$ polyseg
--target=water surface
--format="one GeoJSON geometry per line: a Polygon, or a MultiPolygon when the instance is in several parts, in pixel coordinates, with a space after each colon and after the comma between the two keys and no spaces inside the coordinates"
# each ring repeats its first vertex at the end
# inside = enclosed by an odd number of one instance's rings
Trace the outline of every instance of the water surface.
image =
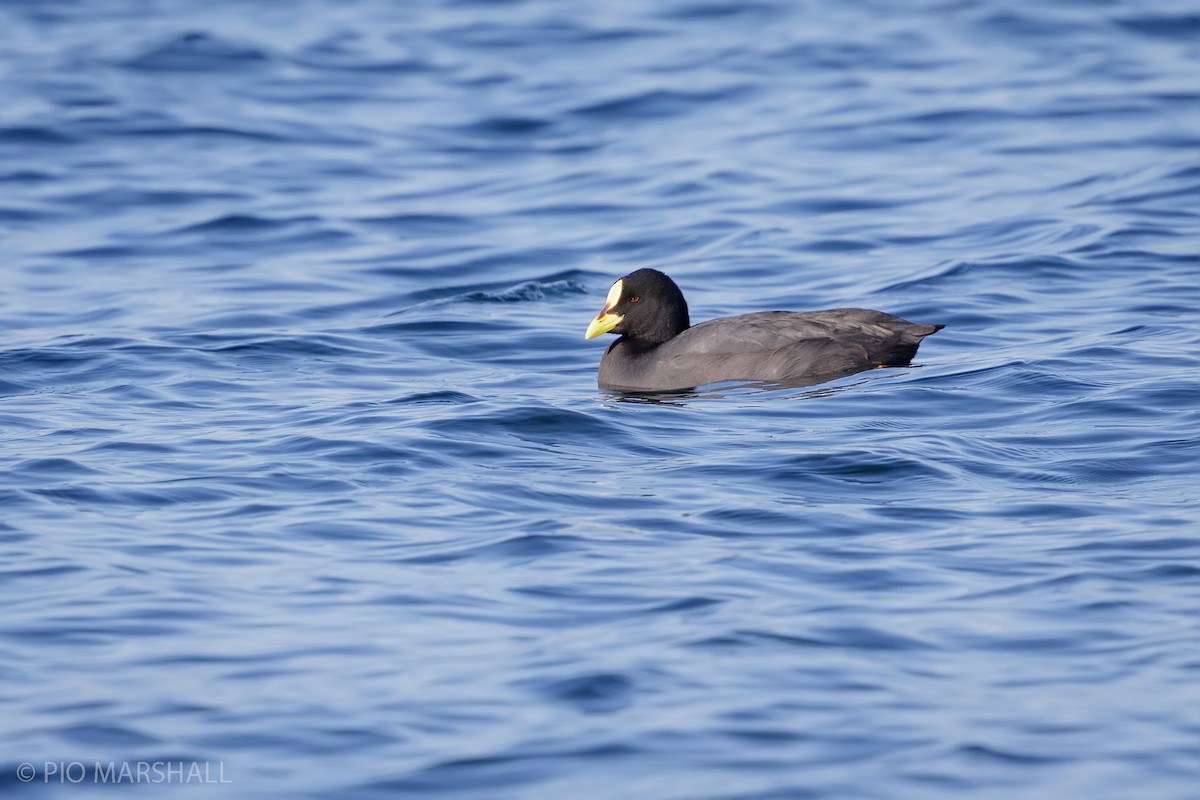
{"type": "Polygon", "coordinates": [[[1200,699],[1200,378],[1200,18],[1186,2],[721,3],[385,2],[51,2],[0,3],[0,509],[0,795],[75,798],[114,790],[45,778],[44,762],[192,761],[222,765],[229,786],[126,786],[147,796],[581,798],[1196,798],[1200,699]],[[771,308],[866,306],[948,326],[924,344],[915,365],[793,390],[727,386],[664,397],[622,397],[595,388],[601,345],[581,338],[614,278],[644,265],[669,271],[688,294],[694,320],[771,308]]]}

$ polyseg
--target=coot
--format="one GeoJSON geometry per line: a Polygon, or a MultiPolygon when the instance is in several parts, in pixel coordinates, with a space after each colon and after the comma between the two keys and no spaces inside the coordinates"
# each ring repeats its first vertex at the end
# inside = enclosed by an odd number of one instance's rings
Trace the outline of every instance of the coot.
{"type": "Polygon", "coordinates": [[[680,390],[723,381],[740,380],[805,386],[873,368],[909,365],[923,338],[945,327],[939,324],[912,323],[896,316],[869,309],[846,308],[809,312],[768,311],[714,319],[691,327],[686,301],[673,279],[655,269],[640,269],[614,282],[601,313],[589,324],[584,337],[590,339],[607,332],[621,335],[605,352],[598,370],[599,387],[622,391],[661,391],[680,390]]]}

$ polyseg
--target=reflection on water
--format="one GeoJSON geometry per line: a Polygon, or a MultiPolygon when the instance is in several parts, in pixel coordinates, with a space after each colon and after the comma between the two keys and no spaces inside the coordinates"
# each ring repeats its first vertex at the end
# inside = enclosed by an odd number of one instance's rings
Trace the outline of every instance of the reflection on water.
{"type": "MultiPolygon", "coordinates": [[[[865,384],[868,379],[849,377],[835,378],[813,377],[805,380],[784,382],[730,381],[699,387],[686,391],[635,392],[605,391],[604,396],[615,402],[626,403],[676,406],[682,407],[692,400],[722,400],[726,399],[769,400],[811,399],[832,396],[865,384]],[[814,387],[800,393],[793,390],[814,387]]],[[[894,369],[911,369],[914,367],[899,367],[894,369]]]]}

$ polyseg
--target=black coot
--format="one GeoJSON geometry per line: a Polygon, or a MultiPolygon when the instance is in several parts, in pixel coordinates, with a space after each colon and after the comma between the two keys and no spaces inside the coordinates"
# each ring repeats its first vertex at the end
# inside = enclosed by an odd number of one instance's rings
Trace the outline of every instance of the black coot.
{"type": "Polygon", "coordinates": [[[614,282],[602,310],[586,329],[586,339],[608,332],[621,335],[604,353],[597,376],[600,388],[628,391],[670,391],[730,380],[758,381],[791,385],[811,384],[873,368],[908,365],[924,337],[941,329],[944,325],[913,323],[893,315],[868,309],[846,308],[809,312],[769,311],[715,319],[691,327],[684,295],[670,277],[654,269],[640,269],[614,282]]]}

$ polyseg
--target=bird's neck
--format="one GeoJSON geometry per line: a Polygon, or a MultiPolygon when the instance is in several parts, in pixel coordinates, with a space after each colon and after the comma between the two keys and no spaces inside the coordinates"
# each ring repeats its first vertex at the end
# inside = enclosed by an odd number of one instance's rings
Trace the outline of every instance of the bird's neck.
{"type": "Polygon", "coordinates": [[[689,316],[685,306],[673,313],[656,320],[656,324],[649,328],[639,330],[636,339],[640,346],[647,348],[658,346],[674,338],[689,328],[690,324],[689,316]]]}

